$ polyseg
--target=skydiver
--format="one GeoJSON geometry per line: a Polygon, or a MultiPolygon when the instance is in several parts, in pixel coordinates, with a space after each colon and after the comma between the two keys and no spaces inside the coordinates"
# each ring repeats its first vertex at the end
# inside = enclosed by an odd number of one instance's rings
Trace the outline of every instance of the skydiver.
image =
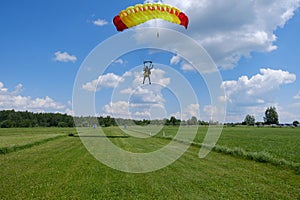
{"type": "Polygon", "coordinates": [[[151,80],[150,77],[151,73],[151,69],[153,69],[153,66],[152,61],[144,61],[144,69],[143,67],[144,74],[143,85],[147,76],[148,80],[149,78],[149,84],[151,84],[151,80]],[[145,64],[149,62],[150,64],[149,68],[148,65],[145,64]]]}

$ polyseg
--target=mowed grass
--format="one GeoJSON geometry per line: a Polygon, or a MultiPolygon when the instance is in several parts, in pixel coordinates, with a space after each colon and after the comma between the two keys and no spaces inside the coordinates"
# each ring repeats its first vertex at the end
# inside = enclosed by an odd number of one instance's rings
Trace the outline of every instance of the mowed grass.
{"type": "Polygon", "coordinates": [[[245,151],[254,152],[260,152],[264,151],[269,153],[278,158],[282,158],[289,161],[300,163],[300,128],[282,128],[260,127],[234,127],[230,128],[224,128],[220,139],[217,144],[232,147],[242,147],[245,151]]]}
{"type": "Polygon", "coordinates": [[[65,128],[0,128],[0,148],[7,147],[20,146],[50,138],[52,138],[61,135],[66,135],[71,132],[75,132],[75,129],[65,128]]]}
{"type": "MultiPolygon", "coordinates": [[[[1,169],[0,176],[0,199],[298,199],[300,194],[300,178],[293,170],[285,170],[268,164],[255,162],[218,153],[212,152],[204,159],[198,159],[199,147],[191,146],[185,154],[171,165],[158,171],[142,174],[133,174],[121,172],[110,168],[102,164],[91,155],[82,144],[79,137],[64,137],[30,148],[0,156],[1,169]]],[[[128,150],[135,152],[143,151],[153,145],[159,147],[169,141],[158,138],[149,138],[145,140],[134,138],[113,137],[109,139],[128,150]]],[[[105,133],[116,136],[124,134],[117,128],[108,128],[105,133]]]]}
{"type": "MultiPolygon", "coordinates": [[[[230,148],[240,148],[248,152],[266,152],[279,159],[284,159],[291,162],[300,163],[300,128],[282,128],[260,127],[224,127],[222,131],[221,135],[216,145],[218,145],[230,148]]],[[[207,127],[200,126],[196,137],[194,141],[198,143],[202,143],[207,131],[207,127]]],[[[162,131],[165,131],[166,136],[174,136],[179,127],[173,127],[168,127],[163,127],[165,128],[156,135],[162,137],[162,131]]]]}

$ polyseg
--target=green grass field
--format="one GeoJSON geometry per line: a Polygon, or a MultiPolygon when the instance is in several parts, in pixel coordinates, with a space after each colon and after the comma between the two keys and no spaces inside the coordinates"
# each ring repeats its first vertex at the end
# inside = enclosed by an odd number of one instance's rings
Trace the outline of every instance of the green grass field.
{"type": "Polygon", "coordinates": [[[235,127],[233,128],[225,128],[222,133],[221,137],[218,144],[230,147],[240,147],[248,151],[258,152],[263,151],[269,152],[273,155],[278,158],[283,158],[289,161],[300,163],[300,128],[268,128],[246,127],[235,127]]]}
{"type": "MultiPolygon", "coordinates": [[[[50,137],[61,135],[66,135],[44,143],[9,153],[0,155],[1,171],[0,180],[0,199],[297,199],[300,195],[300,175],[294,171],[266,163],[261,163],[220,153],[212,152],[204,159],[198,159],[199,146],[191,146],[182,157],[167,167],[157,171],[143,174],[133,174],[121,172],[110,168],[96,160],[86,149],[78,137],[67,137],[68,133],[74,132],[74,129],[58,129],[0,129],[1,144],[12,146],[16,144],[24,144],[20,138],[14,140],[11,136],[25,137],[29,135],[36,135],[35,139],[25,140],[30,143],[34,141],[44,140],[46,135],[50,137]]],[[[296,152],[292,149],[298,149],[299,139],[299,129],[287,129],[247,128],[237,127],[233,128],[225,128],[218,143],[220,145],[231,147],[240,147],[248,151],[266,151],[279,157],[289,158],[295,162],[299,162],[299,151],[296,152]]],[[[160,148],[170,141],[157,137],[153,137],[146,139],[140,139],[133,137],[113,137],[109,139],[126,150],[134,152],[146,152],[160,148]]],[[[104,129],[107,135],[124,135],[117,127],[104,129]]],[[[165,127],[165,133],[172,135],[176,131],[176,127],[165,127]]],[[[200,128],[197,140],[201,140],[205,128],[200,128]]]]}
{"type": "Polygon", "coordinates": [[[58,136],[59,135],[65,135],[70,132],[75,131],[68,128],[1,128],[0,131],[0,147],[9,147],[25,145],[29,143],[31,143],[42,140],[58,136]]]}
{"type": "MultiPolygon", "coordinates": [[[[239,148],[243,149],[248,152],[267,152],[271,154],[277,158],[282,158],[289,161],[300,163],[300,128],[282,128],[260,127],[224,127],[221,135],[217,143],[217,144],[225,147],[234,148],[239,148]]],[[[208,127],[199,127],[196,139],[193,141],[197,142],[202,143],[208,127]]],[[[174,136],[178,128],[176,127],[165,127],[164,130],[167,136],[174,136]]],[[[162,137],[162,131],[157,135],[162,137]]]]}

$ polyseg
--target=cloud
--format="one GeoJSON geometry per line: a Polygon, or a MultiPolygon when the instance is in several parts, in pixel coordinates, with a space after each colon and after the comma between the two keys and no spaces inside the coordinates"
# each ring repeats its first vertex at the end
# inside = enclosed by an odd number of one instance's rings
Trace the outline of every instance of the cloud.
{"type": "Polygon", "coordinates": [[[196,71],[196,69],[190,64],[183,62],[181,65],[181,69],[184,71],[196,71]]]}
{"type": "MultiPolygon", "coordinates": [[[[147,84],[142,85],[143,77],[142,73],[140,71],[130,72],[125,72],[122,77],[118,77],[114,79],[121,79],[124,83],[115,89],[113,98],[110,103],[106,104],[102,109],[101,113],[107,114],[116,117],[128,118],[135,119],[156,118],[165,114],[164,110],[165,110],[164,104],[166,100],[161,91],[171,82],[170,78],[164,76],[166,75],[164,70],[156,68],[152,70],[151,78],[152,80],[152,85],[147,84]]],[[[95,83],[91,84],[94,85],[91,89],[95,89],[95,83]]],[[[89,85],[85,84],[85,88],[89,85]]]]}
{"type": "Polygon", "coordinates": [[[296,99],[300,99],[300,91],[292,98],[296,99]]]}
{"type": "Polygon", "coordinates": [[[11,93],[14,94],[20,94],[18,93],[22,92],[23,88],[23,85],[21,84],[17,84],[19,85],[15,86],[15,90],[11,93]]]}
{"type": "Polygon", "coordinates": [[[161,117],[161,112],[164,108],[164,106],[160,104],[152,104],[138,103],[134,103],[123,101],[117,101],[115,102],[110,102],[110,103],[103,106],[102,110],[103,116],[107,116],[107,115],[111,116],[115,118],[136,119],[153,119],[161,117]]]}
{"type": "Polygon", "coordinates": [[[121,65],[125,62],[121,59],[116,59],[118,60],[113,61],[114,63],[121,64],[121,65]]]}
{"type": "Polygon", "coordinates": [[[46,96],[45,98],[38,98],[34,99],[28,98],[29,101],[28,108],[36,109],[41,108],[49,108],[60,109],[64,109],[65,107],[65,106],[60,104],[56,102],[52,99],[50,97],[46,96]]]}
{"type": "MultiPolygon", "coordinates": [[[[293,16],[299,5],[300,0],[274,0],[270,1],[254,0],[184,0],[164,0],[163,2],[177,7],[185,12],[189,16],[190,22],[188,30],[184,32],[193,38],[206,49],[217,65],[226,68],[234,68],[241,57],[250,57],[251,52],[271,52],[278,48],[275,44],[277,37],[275,32],[278,28],[282,28],[293,16]]],[[[166,22],[159,22],[157,26],[170,27],[183,32],[183,28],[166,22]]],[[[179,46],[184,46],[183,41],[172,41],[179,46]]],[[[187,46],[186,52],[191,51],[187,46]]],[[[148,22],[148,26],[154,25],[148,22]]]]}
{"type": "Polygon", "coordinates": [[[22,96],[20,93],[23,88],[23,84],[18,84],[15,88],[15,90],[11,92],[6,88],[5,88],[3,83],[1,81],[0,84],[0,110],[7,110],[12,109],[24,111],[24,110],[28,110],[34,112],[43,112],[48,111],[55,112],[63,110],[67,107],[66,106],[58,102],[47,96],[43,98],[33,98],[29,96],[22,96]]]}
{"type": "MultiPolygon", "coordinates": [[[[107,73],[109,74],[101,75],[96,79],[86,83],[81,87],[84,89],[88,91],[94,91],[99,90],[102,88],[115,88],[119,83],[124,81],[124,78],[113,73],[107,73]]],[[[127,75],[126,73],[125,75],[127,75]]]]}
{"type": "Polygon", "coordinates": [[[203,108],[203,110],[206,114],[208,116],[211,118],[213,118],[214,115],[218,113],[217,107],[212,105],[205,105],[203,108]]]}
{"type": "Polygon", "coordinates": [[[171,58],[170,63],[171,65],[175,65],[179,63],[181,59],[181,57],[177,55],[175,55],[171,58]]]}
{"type": "Polygon", "coordinates": [[[143,104],[147,103],[156,104],[161,104],[165,102],[165,100],[161,92],[162,88],[163,87],[157,86],[153,86],[150,88],[145,88],[138,86],[131,94],[131,98],[133,102],[137,103],[141,103],[143,104]]]}
{"type": "Polygon", "coordinates": [[[200,105],[198,104],[190,104],[190,106],[189,104],[185,110],[186,114],[188,117],[188,118],[192,118],[190,117],[194,116],[198,118],[199,118],[199,111],[200,105]]]}
{"type": "Polygon", "coordinates": [[[131,115],[131,113],[129,111],[129,103],[125,101],[119,101],[115,102],[110,102],[110,103],[105,105],[102,109],[102,111],[105,113],[102,115],[108,115],[112,116],[116,118],[125,118],[130,119],[131,115]]]}
{"type": "Polygon", "coordinates": [[[156,68],[151,71],[151,79],[152,83],[151,87],[147,87],[148,83],[146,78],[145,85],[141,85],[141,84],[143,80],[143,75],[139,72],[135,72],[131,74],[133,76],[133,80],[129,85],[128,87],[121,90],[120,93],[130,95],[130,100],[131,98],[132,103],[144,105],[148,106],[152,106],[156,104],[162,104],[166,101],[165,100],[161,91],[170,84],[171,80],[169,77],[165,77],[166,73],[163,69],[156,68]]]}
{"type": "Polygon", "coordinates": [[[94,25],[99,26],[103,26],[108,24],[108,22],[106,20],[102,19],[96,19],[98,20],[94,20],[93,23],[94,25]]]}
{"type": "Polygon", "coordinates": [[[127,88],[120,91],[121,94],[129,94],[129,95],[133,94],[135,90],[130,87],[127,88]]]}
{"type": "Polygon", "coordinates": [[[54,53],[55,57],[54,60],[60,62],[72,62],[74,63],[77,59],[77,57],[66,52],[64,52],[58,51],[54,53]]]}
{"type": "Polygon", "coordinates": [[[143,119],[150,118],[151,114],[149,111],[140,112],[138,111],[133,114],[138,118],[139,118],[143,119]]]}
{"type": "Polygon", "coordinates": [[[268,103],[273,101],[273,93],[279,90],[281,85],[292,83],[296,80],[296,75],[290,73],[286,71],[279,70],[265,69],[260,69],[260,74],[257,74],[249,78],[246,76],[241,76],[237,81],[233,80],[229,81],[224,81],[221,86],[225,89],[226,97],[227,101],[236,105],[255,105],[268,103]]]}
{"type": "Polygon", "coordinates": [[[3,83],[1,81],[0,84],[0,95],[1,93],[5,93],[9,90],[6,88],[5,88],[3,83]]]}
{"type": "Polygon", "coordinates": [[[295,120],[298,120],[300,117],[299,112],[300,114],[300,104],[295,104],[283,105],[277,102],[272,102],[274,103],[269,103],[260,105],[252,106],[246,106],[242,108],[238,107],[227,112],[227,116],[226,121],[231,122],[242,122],[245,118],[247,114],[253,115],[254,116],[256,121],[259,122],[263,122],[263,117],[265,116],[265,112],[268,107],[273,106],[276,108],[279,118],[279,122],[282,123],[291,123],[295,120]]]}
{"type": "Polygon", "coordinates": [[[65,111],[66,114],[71,116],[75,116],[75,112],[71,109],[70,108],[66,108],[65,111]]]}
{"type": "Polygon", "coordinates": [[[278,104],[276,108],[278,113],[279,118],[279,122],[282,123],[291,123],[296,120],[298,120],[299,122],[300,116],[300,104],[282,105],[278,104]]]}
{"type": "Polygon", "coordinates": [[[196,103],[194,104],[190,104],[184,107],[184,109],[182,109],[182,112],[178,112],[170,114],[169,117],[173,116],[178,119],[185,120],[192,119],[190,118],[194,116],[198,119],[200,118],[199,113],[200,105],[196,103]]]}
{"type": "MultiPolygon", "coordinates": [[[[276,100],[276,95],[281,86],[295,82],[297,76],[287,71],[268,69],[260,69],[260,73],[252,76],[253,77],[241,76],[237,80],[223,81],[222,86],[225,90],[226,98],[220,98],[227,101],[227,107],[226,120],[231,122],[242,121],[248,113],[249,114],[254,115],[257,121],[263,121],[264,112],[267,107],[274,106],[279,107],[280,105],[276,100]]],[[[281,112],[286,114],[287,110],[283,111],[288,107],[281,105],[281,112]]],[[[281,120],[286,120],[291,119],[287,115],[283,116],[283,114],[281,120]]],[[[290,109],[288,113],[295,113],[295,109],[290,109]]],[[[290,116],[296,115],[295,114],[291,114],[290,116]]]]}
{"type": "Polygon", "coordinates": [[[184,61],[181,61],[181,57],[178,55],[174,55],[170,60],[170,64],[173,65],[175,65],[179,63],[180,61],[181,63],[181,69],[184,71],[196,71],[196,69],[190,64],[184,61]]]}

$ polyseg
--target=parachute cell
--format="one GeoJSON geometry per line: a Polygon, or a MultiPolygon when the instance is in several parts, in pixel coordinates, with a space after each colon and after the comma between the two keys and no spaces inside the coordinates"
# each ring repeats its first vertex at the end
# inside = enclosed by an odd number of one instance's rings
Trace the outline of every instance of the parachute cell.
{"type": "Polygon", "coordinates": [[[148,4],[138,4],[134,6],[131,6],[121,11],[118,15],[114,17],[113,22],[115,26],[118,31],[123,31],[123,30],[131,27],[136,26],[145,22],[152,19],[161,19],[177,24],[184,26],[187,30],[188,26],[189,20],[187,16],[182,12],[178,9],[169,5],[156,3],[152,4],[146,3],[148,4]]]}

